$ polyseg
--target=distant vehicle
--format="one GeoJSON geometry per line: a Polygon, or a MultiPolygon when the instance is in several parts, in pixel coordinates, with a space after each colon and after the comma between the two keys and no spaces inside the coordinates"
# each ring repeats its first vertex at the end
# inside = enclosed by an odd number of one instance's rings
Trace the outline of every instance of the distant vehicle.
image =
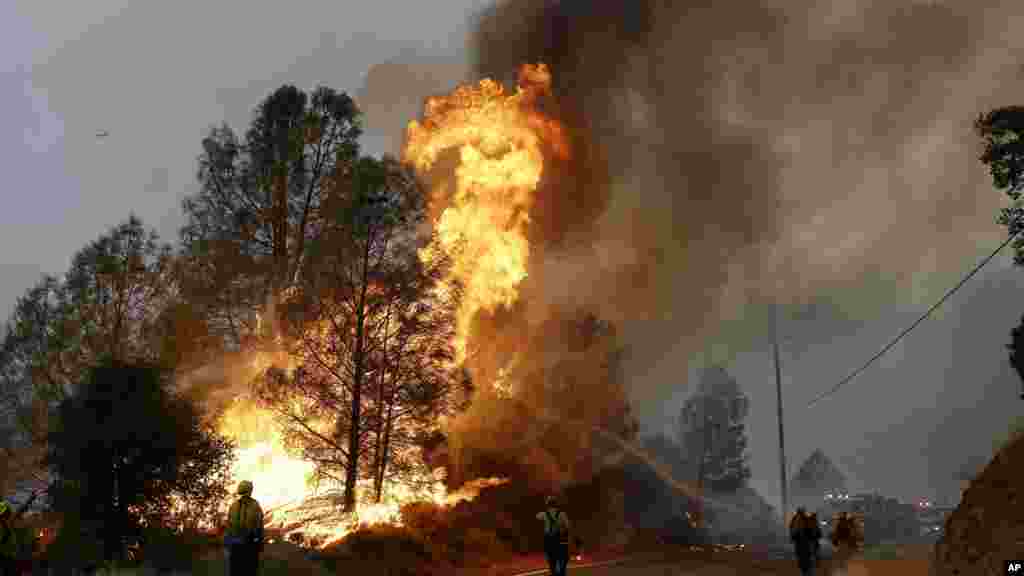
{"type": "Polygon", "coordinates": [[[99,139],[105,138],[109,135],[109,131],[105,130],[100,130],[96,132],[96,138],[99,139]]]}

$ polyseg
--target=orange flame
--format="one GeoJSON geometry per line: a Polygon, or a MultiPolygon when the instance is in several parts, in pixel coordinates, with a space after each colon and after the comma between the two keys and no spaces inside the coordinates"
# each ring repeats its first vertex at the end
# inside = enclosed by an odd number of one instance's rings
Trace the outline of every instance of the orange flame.
{"type": "Polygon", "coordinates": [[[434,224],[438,240],[419,254],[426,263],[441,253],[452,257],[454,264],[448,282],[458,282],[466,291],[457,318],[457,359],[461,364],[466,358],[471,320],[480,311],[494,312],[500,307],[510,307],[518,300],[520,283],[526,278],[530,253],[527,232],[536,189],[543,173],[546,149],[561,157],[568,156],[568,144],[560,125],[537,111],[535,106],[540,98],[550,93],[551,76],[545,64],[522,66],[516,92],[508,95],[499,83],[485,78],[476,86],[461,86],[449,95],[427,99],[422,122],[413,121],[408,125],[403,157],[422,174],[429,170],[445,150],[458,149],[459,162],[455,172],[455,189],[450,199],[443,198],[445,191],[439,187],[433,191],[435,201],[447,201],[447,206],[434,224]]]}
{"type": "MultiPolygon", "coordinates": [[[[464,294],[456,320],[456,362],[465,363],[472,319],[480,311],[491,312],[514,305],[528,270],[530,250],[527,234],[536,191],[544,171],[546,154],[566,159],[569,147],[561,125],[538,111],[539,100],[550,93],[551,75],[544,64],[522,66],[516,91],[508,95],[499,83],[485,79],[475,86],[461,86],[446,96],[427,99],[423,120],[410,122],[402,158],[422,174],[430,170],[443,152],[457,149],[459,156],[451,199],[441,187],[433,189],[433,200],[446,206],[434,225],[436,240],[419,254],[427,264],[439,255],[449,256],[454,264],[443,288],[460,285],[464,294]]],[[[286,539],[297,536],[326,548],[359,526],[380,523],[399,524],[402,504],[426,500],[445,507],[476,498],[482,488],[505,483],[506,479],[479,479],[450,494],[446,492],[440,471],[423,481],[429,488],[417,492],[401,486],[390,486],[382,503],[358,502],[354,514],[339,514],[340,486],[329,483],[316,488],[309,482],[314,466],[287,451],[271,412],[242,397],[229,407],[221,422],[220,431],[238,443],[238,459],[232,473],[235,481],[247,479],[254,483],[254,496],[268,513],[269,527],[283,532],[286,539]]],[[[300,360],[286,355],[281,337],[275,334],[276,351],[252,351],[251,377],[273,366],[292,371],[300,360]]],[[[507,366],[498,373],[498,385],[509,394],[507,366]]],[[[310,327],[315,338],[325,341],[324,325],[310,327]]],[[[356,493],[371,494],[370,486],[361,482],[356,493]]]]}
{"type": "MultiPolygon", "coordinates": [[[[357,494],[362,496],[352,514],[340,513],[342,484],[328,481],[316,485],[312,482],[314,465],[287,450],[273,412],[242,396],[235,399],[222,416],[218,426],[219,432],[237,443],[236,460],[231,473],[233,481],[250,480],[254,486],[253,497],[259,501],[266,513],[268,530],[281,531],[286,539],[295,536],[324,548],[336,543],[358,527],[379,524],[401,525],[400,510],[404,504],[424,501],[443,506],[452,506],[461,501],[475,499],[482,488],[506,483],[506,479],[488,478],[476,480],[449,494],[443,483],[443,469],[434,470],[432,477],[422,478],[416,484],[425,484],[428,488],[417,490],[397,484],[387,486],[381,503],[370,502],[365,496],[373,493],[371,482],[362,481],[357,484],[357,494]]],[[[279,354],[253,352],[252,370],[275,366],[294,369],[294,359],[282,359],[279,354]]],[[[224,502],[222,507],[225,514],[230,502],[224,502]]]]}

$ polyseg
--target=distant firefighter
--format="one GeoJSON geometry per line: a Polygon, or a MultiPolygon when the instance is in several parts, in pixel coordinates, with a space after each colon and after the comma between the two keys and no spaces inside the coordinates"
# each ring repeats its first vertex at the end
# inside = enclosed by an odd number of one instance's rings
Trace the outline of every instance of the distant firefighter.
{"type": "Polygon", "coordinates": [[[799,507],[790,524],[790,538],[794,545],[800,571],[805,576],[813,576],[816,566],[819,549],[819,541],[822,536],[822,532],[816,514],[808,514],[804,508],[799,507]]]}
{"type": "Polygon", "coordinates": [[[537,518],[544,521],[544,547],[552,576],[565,576],[569,559],[569,532],[570,526],[568,517],[560,508],[556,500],[552,495],[546,498],[547,509],[537,514],[537,518]]]}
{"type": "Polygon", "coordinates": [[[833,557],[834,573],[845,574],[847,570],[848,560],[859,547],[858,530],[853,516],[846,512],[840,512],[835,519],[831,539],[834,549],[833,557]]]}

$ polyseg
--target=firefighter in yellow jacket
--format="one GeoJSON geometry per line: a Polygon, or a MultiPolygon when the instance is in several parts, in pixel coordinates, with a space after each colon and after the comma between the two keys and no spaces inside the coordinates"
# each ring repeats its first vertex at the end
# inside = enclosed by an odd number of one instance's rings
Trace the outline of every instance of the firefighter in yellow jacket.
{"type": "Polygon", "coordinates": [[[556,498],[549,495],[546,499],[547,509],[537,514],[538,520],[544,521],[544,540],[545,554],[549,564],[551,576],[566,576],[567,565],[569,560],[569,535],[570,525],[568,517],[561,509],[556,498]]]}
{"type": "Polygon", "coordinates": [[[263,512],[258,502],[252,498],[253,484],[249,481],[241,481],[237,490],[239,498],[231,505],[228,515],[228,523],[225,535],[225,544],[228,552],[229,576],[254,576],[258,573],[259,563],[259,556],[262,551],[264,538],[263,527],[263,512]]]}

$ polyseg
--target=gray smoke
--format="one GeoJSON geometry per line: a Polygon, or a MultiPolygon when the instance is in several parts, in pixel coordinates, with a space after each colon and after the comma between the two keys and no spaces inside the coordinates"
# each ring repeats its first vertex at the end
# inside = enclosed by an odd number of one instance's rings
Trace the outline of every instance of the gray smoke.
{"type": "Polygon", "coordinates": [[[543,61],[552,67],[560,117],[573,134],[576,157],[571,173],[543,191],[537,223],[545,248],[530,290],[555,309],[583,307],[619,324],[632,353],[628,379],[634,399],[647,404],[668,394],[692,361],[726,360],[765,331],[768,304],[800,305],[825,318],[855,318],[897,298],[915,304],[934,299],[1004,234],[993,220],[1001,202],[977,158],[979,149],[970,125],[979,112],[1012,102],[1021,95],[1018,62],[1024,39],[1011,33],[1024,18],[1011,4],[961,1],[783,1],[754,3],[736,0],[659,2],[654,0],[572,1],[516,0],[497,3],[479,15],[474,50],[476,75],[510,81],[521,63],[543,61]]]}

